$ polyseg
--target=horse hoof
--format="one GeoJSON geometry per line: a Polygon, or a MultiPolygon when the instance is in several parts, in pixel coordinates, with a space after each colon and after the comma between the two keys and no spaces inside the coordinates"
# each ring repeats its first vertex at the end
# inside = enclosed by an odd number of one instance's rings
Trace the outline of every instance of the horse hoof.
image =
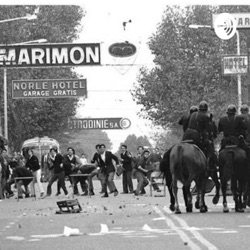
{"type": "Polygon", "coordinates": [[[223,211],[225,213],[229,213],[229,209],[228,208],[224,208],[223,211]]]}
{"type": "Polygon", "coordinates": [[[236,211],[234,212],[244,213],[245,212],[243,208],[239,208],[234,210],[236,211]]]}
{"type": "Polygon", "coordinates": [[[195,202],[195,207],[196,209],[200,209],[200,207],[199,202],[195,202]]]}
{"type": "Polygon", "coordinates": [[[207,207],[206,206],[202,206],[200,209],[200,212],[203,213],[207,212],[207,207]]]}
{"type": "Polygon", "coordinates": [[[171,204],[170,204],[169,208],[173,213],[175,210],[175,206],[171,204]]]}
{"type": "Polygon", "coordinates": [[[219,196],[215,196],[212,201],[214,205],[218,204],[219,198],[219,196]]]}
{"type": "Polygon", "coordinates": [[[190,213],[193,212],[193,204],[191,203],[192,204],[187,204],[186,207],[186,212],[190,213]]]}

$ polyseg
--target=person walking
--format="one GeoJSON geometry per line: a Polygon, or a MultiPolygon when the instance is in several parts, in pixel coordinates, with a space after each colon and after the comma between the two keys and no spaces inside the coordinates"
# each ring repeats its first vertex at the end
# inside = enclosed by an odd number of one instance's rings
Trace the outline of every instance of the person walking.
{"type": "Polygon", "coordinates": [[[133,189],[132,174],[132,154],[128,151],[127,150],[127,145],[122,145],[121,148],[122,153],[120,155],[121,159],[120,160],[122,163],[123,171],[122,178],[123,190],[123,194],[127,194],[129,189],[130,194],[131,193],[133,193],[133,189]]]}
{"type": "Polygon", "coordinates": [[[52,190],[52,184],[57,180],[59,181],[60,185],[60,186],[63,190],[65,194],[66,198],[69,198],[69,195],[65,185],[65,174],[63,166],[63,156],[59,153],[57,153],[57,149],[55,148],[51,148],[50,151],[50,159],[51,165],[50,169],[52,169],[55,171],[51,172],[51,174],[50,179],[47,188],[47,192],[45,196],[41,198],[44,198],[50,196],[51,196],[52,190]]]}
{"type": "Polygon", "coordinates": [[[32,172],[34,178],[33,181],[34,182],[32,186],[31,184],[31,195],[34,196],[35,196],[35,190],[33,190],[33,188],[35,184],[36,181],[39,187],[40,197],[43,197],[44,193],[44,190],[41,181],[41,170],[37,156],[35,156],[33,151],[34,150],[30,149],[28,151],[28,157],[25,166],[28,169],[32,172]]]}
{"type": "Polygon", "coordinates": [[[118,191],[115,185],[114,180],[115,172],[115,168],[112,161],[113,159],[116,163],[116,165],[119,165],[119,162],[118,157],[117,157],[111,152],[106,150],[106,146],[103,144],[101,144],[100,147],[100,153],[99,157],[100,165],[100,179],[102,180],[102,184],[104,189],[104,196],[103,194],[102,198],[108,197],[107,189],[107,185],[109,184],[111,189],[110,192],[114,193],[114,197],[118,195],[118,191]]]}

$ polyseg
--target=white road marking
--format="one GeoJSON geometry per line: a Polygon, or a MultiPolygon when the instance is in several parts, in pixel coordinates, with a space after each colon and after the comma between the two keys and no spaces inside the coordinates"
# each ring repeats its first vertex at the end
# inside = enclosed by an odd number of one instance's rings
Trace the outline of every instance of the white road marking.
{"type": "Polygon", "coordinates": [[[63,234],[50,234],[46,235],[31,235],[31,237],[36,238],[53,238],[62,237],[65,235],[63,234]]]}
{"type": "Polygon", "coordinates": [[[238,231],[235,231],[231,230],[233,231],[227,230],[229,231],[217,231],[212,233],[223,234],[221,233],[225,234],[234,233],[238,233],[238,231]]]}
{"type": "Polygon", "coordinates": [[[8,239],[17,241],[21,241],[25,239],[24,237],[18,236],[9,236],[5,238],[8,239]]]}
{"type": "MultiPolygon", "coordinates": [[[[195,230],[191,230],[190,233],[193,234],[194,237],[201,243],[210,250],[217,250],[219,249],[203,237],[200,233],[195,230]]],[[[187,221],[185,221],[179,217],[173,214],[171,214],[172,217],[179,222],[180,225],[185,228],[185,229],[190,228],[186,222],[187,221]]],[[[168,214],[169,212],[171,210],[166,207],[164,207],[164,209],[168,214]]]]}
{"type": "Polygon", "coordinates": [[[166,222],[168,226],[178,234],[184,243],[185,244],[186,244],[193,250],[200,250],[201,248],[191,240],[188,236],[188,235],[175,225],[173,221],[165,216],[162,212],[158,207],[155,206],[153,207],[156,212],[160,217],[164,217],[166,222]]]}
{"type": "Polygon", "coordinates": [[[250,226],[250,225],[239,225],[239,227],[245,228],[249,228],[250,226]]]}

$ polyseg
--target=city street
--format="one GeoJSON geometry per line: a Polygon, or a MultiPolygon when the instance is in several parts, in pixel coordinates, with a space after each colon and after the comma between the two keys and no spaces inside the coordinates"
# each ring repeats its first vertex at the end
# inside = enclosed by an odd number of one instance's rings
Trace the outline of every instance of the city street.
{"type": "MultiPolygon", "coordinates": [[[[250,208],[246,209],[245,213],[234,213],[232,196],[229,197],[230,212],[226,214],[222,212],[221,200],[216,206],[211,203],[212,195],[206,195],[206,201],[208,208],[208,213],[202,214],[196,210],[192,213],[187,214],[183,205],[183,201],[181,197],[181,205],[182,214],[176,215],[169,210],[169,197],[155,197],[160,194],[155,192],[151,198],[149,194],[149,187],[146,188],[147,194],[143,196],[135,196],[131,194],[120,194],[115,197],[111,194],[108,198],[101,198],[99,181],[95,180],[94,185],[96,194],[90,198],[86,196],[76,196],[82,208],[81,213],[65,214],[55,214],[58,209],[56,202],[65,199],[64,195],[55,198],[55,190],[50,198],[33,200],[31,198],[23,199],[18,202],[14,197],[0,202],[0,250],[17,249],[78,249],[142,249],[194,249],[247,249],[249,244],[250,208]],[[80,236],[64,236],[64,226],[74,229],[79,229],[80,236]]],[[[121,193],[121,179],[116,179],[116,185],[121,193]]],[[[45,188],[47,183],[43,183],[45,188]]]]}

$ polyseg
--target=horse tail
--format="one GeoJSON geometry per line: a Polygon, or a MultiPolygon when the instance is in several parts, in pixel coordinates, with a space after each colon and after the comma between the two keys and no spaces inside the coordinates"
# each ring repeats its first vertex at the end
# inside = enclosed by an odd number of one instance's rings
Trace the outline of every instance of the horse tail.
{"type": "Polygon", "coordinates": [[[175,165],[176,167],[175,171],[180,180],[183,180],[182,170],[183,158],[183,148],[181,144],[180,143],[177,147],[177,154],[176,161],[175,165]]]}
{"type": "Polygon", "coordinates": [[[234,152],[232,151],[228,151],[226,155],[226,159],[225,164],[223,168],[223,171],[222,178],[226,181],[230,180],[232,176],[233,172],[233,167],[234,163],[233,165],[234,159],[234,152]]]}

